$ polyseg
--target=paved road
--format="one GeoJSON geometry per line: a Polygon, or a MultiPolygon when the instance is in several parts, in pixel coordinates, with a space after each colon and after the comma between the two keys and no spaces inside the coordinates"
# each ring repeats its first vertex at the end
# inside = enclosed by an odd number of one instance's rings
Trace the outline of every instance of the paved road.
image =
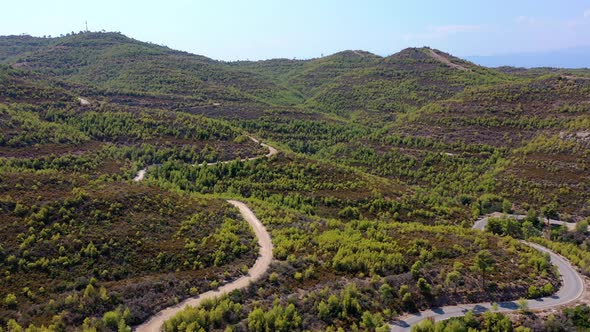
{"type": "MultiPolygon", "coordinates": [[[[522,220],[526,218],[526,215],[510,214],[505,214],[497,212],[487,215],[476,221],[473,227],[475,229],[485,230],[485,226],[489,218],[498,218],[504,216],[514,218],[518,220],[522,220]]],[[[551,219],[540,219],[543,221],[552,225],[564,225],[571,231],[575,229],[576,223],[567,222],[559,220],[551,219]]]]}
{"type": "Polygon", "coordinates": [[[181,311],[187,306],[198,306],[203,300],[217,297],[237,289],[241,289],[249,286],[249,284],[258,280],[265,274],[272,260],[272,250],[273,248],[270,236],[266,229],[246,204],[233,200],[228,200],[229,203],[237,207],[243,217],[250,225],[253,229],[260,245],[259,257],[246,276],[243,276],[232,282],[224,285],[215,290],[206,292],[192,298],[187,299],[176,305],[167,308],[157,313],[144,323],[133,329],[138,332],[151,332],[160,331],[164,322],[172,317],[177,313],[181,311]]]}
{"type": "MultiPolygon", "coordinates": [[[[530,309],[545,309],[570,303],[581,297],[585,291],[583,279],[571,264],[565,259],[546,248],[537,244],[522,241],[523,243],[532,247],[542,252],[549,253],[552,263],[557,267],[562,278],[562,286],[553,296],[527,301],[530,309]]],[[[412,326],[417,324],[427,318],[432,318],[437,321],[463,316],[467,311],[471,310],[476,313],[481,313],[492,309],[492,305],[489,301],[484,303],[464,304],[431,309],[414,314],[409,314],[399,318],[399,320],[391,324],[391,331],[410,331],[412,326]]],[[[504,312],[519,310],[516,302],[512,301],[498,303],[498,312],[504,312]]],[[[475,223],[473,228],[483,230],[490,216],[486,216],[475,223]]]]}

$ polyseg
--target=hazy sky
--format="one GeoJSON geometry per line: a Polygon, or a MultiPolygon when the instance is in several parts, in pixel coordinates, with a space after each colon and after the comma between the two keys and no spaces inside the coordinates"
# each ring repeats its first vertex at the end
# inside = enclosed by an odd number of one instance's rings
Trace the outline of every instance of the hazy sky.
{"type": "Polygon", "coordinates": [[[2,5],[3,18],[0,22],[0,34],[56,35],[83,30],[86,19],[90,30],[119,31],[131,37],[223,60],[276,58],[274,57],[303,58],[317,57],[348,49],[362,49],[381,55],[388,55],[410,46],[431,46],[460,56],[545,51],[580,46],[590,46],[590,0],[434,0],[430,1],[394,0],[292,0],[288,1],[252,0],[248,1],[210,0],[150,0],[136,1],[114,0],[5,0],[2,5]]]}

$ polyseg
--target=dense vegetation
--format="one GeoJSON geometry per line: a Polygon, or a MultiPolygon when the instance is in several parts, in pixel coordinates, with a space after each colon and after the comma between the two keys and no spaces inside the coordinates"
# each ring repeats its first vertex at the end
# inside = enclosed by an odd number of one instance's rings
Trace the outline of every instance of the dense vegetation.
{"type": "Polygon", "coordinates": [[[301,323],[295,327],[312,330],[335,330],[339,328],[387,328],[387,322],[403,312],[452,303],[476,302],[491,298],[499,301],[513,298],[514,294],[525,294],[530,286],[547,289],[557,287],[548,258],[538,252],[511,239],[494,237],[480,232],[453,226],[426,226],[416,223],[394,223],[386,221],[352,220],[348,222],[302,215],[296,211],[280,210],[252,201],[257,206],[256,213],[271,229],[277,259],[265,283],[259,286],[251,286],[247,291],[230,293],[231,302],[222,308],[234,308],[213,326],[199,324],[208,307],[186,310],[167,323],[167,331],[182,331],[193,323],[210,331],[229,326],[237,330],[261,330],[250,326],[254,316],[261,320],[255,326],[267,326],[266,331],[280,329],[275,320],[281,309],[292,311],[301,323]],[[483,256],[494,257],[491,261],[483,256]]]}
{"type": "Polygon", "coordinates": [[[143,319],[154,310],[200,289],[208,289],[212,281],[221,281],[241,272],[241,266],[251,264],[256,252],[247,225],[241,222],[236,213],[218,200],[195,199],[185,195],[170,193],[154,187],[138,186],[126,182],[91,181],[81,176],[64,175],[58,171],[48,170],[40,172],[22,171],[9,171],[5,169],[3,173],[1,202],[2,234],[6,235],[2,243],[2,268],[1,298],[14,298],[0,313],[5,318],[14,318],[17,312],[21,323],[45,323],[57,314],[66,325],[81,324],[84,318],[116,308],[119,304],[125,304],[133,313],[132,322],[143,319]],[[162,289],[157,296],[152,289],[162,289]]]}
{"type": "MultiPolygon", "coordinates": [[[[231,197],[247,201],[272,234],[275,260],[268,275],[259,283],[181,313],[165,324],[165,331],[232,330],[270,331],[305,330],[387,330],[387,323],[404,312],[453,303],[537,297],[552,293],[560,284],[546,257],[514,240],[523,238],[542,244],[566,256],[587,274],[590,269],[590,245],[582,220],[590,216],[590,112],[588,71],[496,69],[483,68],[431,48],[412,48],[384,58],[364,51],[346,51],[317,59],[225,63],[128,38],[120,33],[85,32],[56,37],[0,36],[0,227],[5,237],[0,243],[0,270],[1,326],[13,330],[33,324],[52,330],[124,331],[166,306],[236,278],[254,262],[257,244],[235,209],[222,200],[231,197]],[[490,234],[467,229],[478,216],[495,212],[530,213],[523,222],[506,219],[489,220],[490,234]],[[539,216],[582,223],[575,231],[544,227],[539,216]],[[239,159],[267,154],[249,135],[268,141],[282,151],[276,156],[245,161],[239,159]],[[147,168],[147,179],[139,184],[131,181],[139,169],[147,168]]],[[[441,324],[491,330],[510,326],[510,322],[497,313],[441,324]]],[[[550,318],[526,316],[532,329],[556,319],[568,328],[588,312],[582,307],[550,318]]]]}
{"type": "MultiPolygon", "coordinates": [[[[0,98],[0,173],[0,215],[4,237],[0,247],[0,296],[4,301],[0,316],[5,325],[12,318],[12,330],[18,324],[52,325],[52,331],[62,326],[82,326],[86,318],[125,313],[126,324],[136,324],[158,310],[186,297],[217,286],[244,273],[244,267],[250,266],[256,256],[256,242],[248,227],[234,209],[220,199],[198,197],[153,186],[142,186],[130,182],[139,167],[175,160],[190,163],[231,159],[266,153],[240,130],[223,122],[185,113],[173,113],[163,110],[133,109],[110,103],[93,101],[85,106],[70,92],[36,78],[27,78],[22,71],[3,67],[0,98]]],[[[105,329],[102,320],[91,320],[89,324],[105,329]]]]}
{"type": "Polygon", "coordinates": [[[520,315],[513,317],[509,317],[501,313],[495,312],[486,312],[480,317],[475,316],[471,311],[464,318],[456,318],[445,321],[434,323],[430,320],[426,320],[411,330],[415,332],[456,331],[489,331],[508,332],[512,331],[517,332],[544,331],[587,331],[590,327],[590,308],[586,305],[579,305],[573,308],[566,308],[555,314],[551,314],[545,317],[540,317],[531,312],[527,312],[526,308],[522,308],[520,315]]]}

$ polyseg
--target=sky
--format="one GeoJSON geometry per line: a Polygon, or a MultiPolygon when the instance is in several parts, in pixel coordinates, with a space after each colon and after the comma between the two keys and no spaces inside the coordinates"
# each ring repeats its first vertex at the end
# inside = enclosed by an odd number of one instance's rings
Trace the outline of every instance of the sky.
{"type": "Polygon", "coordinates": [[[281,57],[303,59],[318,57],[349,49],[365,50],[385,57],[407,47],[431,46],[458,56],[480,56],[535,52],[547,52],[562,49],[585,47],[590,49],[590,0],[438,0],[434,1],[388,0],[274,0],[231,1],[227,0],[145,0],[141,1],[107,0],[30,0],[26,1],[8,0],[2,4],[3,17],[0,21],[0,35],[25,34],[36,36],[57,35],[84,30],[86,20],[90,31],[118,31],[130,37],[221,60],[255,60],[281,57]]]}

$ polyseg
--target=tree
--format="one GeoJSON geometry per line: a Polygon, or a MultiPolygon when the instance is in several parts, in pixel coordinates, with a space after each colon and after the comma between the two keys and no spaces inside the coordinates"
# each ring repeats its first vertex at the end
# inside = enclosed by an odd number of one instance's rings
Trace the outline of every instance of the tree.
{"type": "Polygon", "coordinates": [[[8,331],[15,332],[22,332],[23,330],[23,329],[14,319],[10,319],[7,324],[8,331]]]}
{"type": "Polygon", "coordinates": [[[530,285],[528,289],[527,296],[529,298],[537,298],[541,296],[541,291],[534,285],[530,285]]]}
{"type": "Polygon", "coordinates": [[[538,213],[532,208],[527,211],[527,215],[524,221],[526,222],[527,221],[532,223],[533,225],[533,226],[537,227],[540,225],[540,221],[538,215],[538,213]]]}
{"type": "Polygon", "coordinates": [[[355,284],[353,284],[345,287],[345,288],[341,293],[341,304],[342,310],[341,314],[342,318],[346,318],[350,315],[355,316],[362,310],[357,298],[358,296],[358,291],[355,284]]]}
{"type": "Polygon", "coordinates": [[[395,296],[395,291],[388,283],[384,283],[380,288],[379,291],[381,299],[385,304],[389,306],[393,303],[395,296]]]}
{"type": "Polygon", "coordinates": [[[552,284],[550,283],[548,283],[544,285],[542,289],[543,294],[547,296],[550,295],[552,295],[554,292],[554,288],[552,284]]]}
{"type": "Polygon", "coordinates": [[[523,312],[523,313],[528,311],[529,309],[528,301],[526,299],[522,298],[520,298],[517,302],[517,304],[519,308],[520,311],[523,312]]]}
{"type": "Polygon", "coordinates": [[[462,280],[462,276],[458,271],[454,270],[450,272],[449,272],[446,277],[445,279],[445,283],[448,287],[452,287],[454,292],[456,293],[457,286],[459,285],[462,280]]]}
{"type": "Polygon", "coordinates": [[[476,255],[473,266],[472,265],[472,270],[481,274],[482,283],[482,287],[485,289],[486,274],[493,271],[496,261],[488,250],[480,250],[476,255]]]}
{"type": "Polygon", "coordinates": [[[588,230],[588,226],[589,224],[588,219],[576,223],[575,228],[575,232],[581,234],[585,234],[588,230]]]}
{"type": "Polygon", "coordinates": [[[360,325],[363,328],[369,330],[373,330],[377,327],[379,323],[371,313],[370,311],[364,311],[362,315],[362,319],[360,325]]]}
{"type": "Polygon", "coordinates": [[[330,311],[328,305],[323,301],[322,301],[318,304],[317,308],[318,312],[318,317],[323,320],[327,322],[330,318],[330,311]]]}
{"type": "Polygon", "coordinates": [[[557,219],[560,217],[559,216],[557,212],[557,203],[553,202],[545,206],[541,209],[541,212],[545,218],[550,219],[557,219]]]}
{"type": "Polygon", "coordinates": [[[538,236],[540,235],[540,231],[536,228],[532,222],[527,220],[522,223],[522,228],[523,236],[525,239],[531,237],[538,236]]]}
{"type": "Polygon", "coordinates": [[[502,212],[506,213],[510,213],[512,209],[512,203],[506,199],[504,199],[502,203],[502,212]]]}
{"type": "Polygon", "coordinates": [[[515,238],[523,238],[523,231],[520,222],[513,218],[506,218],[505,224],[504,226],[505,230],[504,233],[515,238]]]}
{"type": "Polygon", "coordinates": [[[358,208],[349,206],[346,206],[346,207],[339,211],[338,216],[343,219],[351,220],[360,218],[360,212],[358,208]]]}
{"type": "Polygon", "coordinates": [[[482,328],[480,329],[484,331],[497,332],[508,332],[513,330],[512,324],[509,318],[505,316],[500,313],[495,313],[488,311],[483,314],[482,328]]]}
{"type": "Polygon", "coordinates": [[[422,294],[426,296],[427,296],[431,295],[432,289],[431,285],[427,282],[427,280],[421,277],[418,281],[417,284],[417,286],[422,294]]]}
{"type": "Polygon", "coordinates": [[[16,295],[12,293],[9,293],[5,298],[4,302],[7,307],[11,308],[15,308],[18,302],[17,301],[16,295]]]}
{"type": "Polygon", "coordinates": [[[264,311],[260,308],[255,308],[248,316],[248,327],[250,331],[258,332],[264,332],[266,329],[266,323],[264,315],[264,311]]]}
{"type": "Polygon", "coordinates": [[[422,262],[419,260],[417,260],[412,266],[410,272],[411,270],[412,277],[417,278],[420,274],[420,272],[423,266],[422,262]]]}
{"type": "Polygon", "coordinates": [[[412,328],[412,332],[430,332],[435,331],[435,324],[433,319],[431,318],[427,318],[412,328]]]}
{"type": "Polygon", "coordinates": [[[487,223],[485,227],[485,230],[494,234],[502,235],[504,231],[501,220],[498,218],[489,218],[487,223]]]}
{"type": "Polygon", "coordinates": [[[411,309],[414,307],[414,303],[412,293],[408,293],[405,293],[402,298],[402,302],[406,308],[411,309]]]}

